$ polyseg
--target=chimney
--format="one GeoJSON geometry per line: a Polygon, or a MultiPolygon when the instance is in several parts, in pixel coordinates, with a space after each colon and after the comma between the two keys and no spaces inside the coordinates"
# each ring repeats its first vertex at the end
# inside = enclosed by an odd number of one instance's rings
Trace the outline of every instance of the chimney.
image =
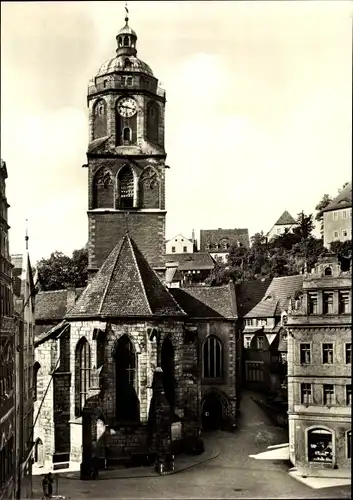
{"type": "Polygon", "coordinates": [[[178,262],[168,261],[170,262],[166,262],[165,267],[166,265],[165,278],[165,283],[168,288],[171,287],[172,282],[177,269],[179,264],[178,262]]]}
{"type": "Polygon", "coordinates": [[[67,290],[66,310],[67,313],[70,309],[72,309],[75,304],[76,300],[76,291],[75,287],[68,287],[67,290]]]}

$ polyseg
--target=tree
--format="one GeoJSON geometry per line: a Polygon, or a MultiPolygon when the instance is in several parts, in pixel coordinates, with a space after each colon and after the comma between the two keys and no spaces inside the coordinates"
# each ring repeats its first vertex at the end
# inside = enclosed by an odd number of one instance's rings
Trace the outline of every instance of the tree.
{"type": "Polygon", "coordinates": [[[325,193],[323,197],[320,201],[316,206],[315,209],[317,211],[315,219],[316,221],[320,222],[320,232],[322,238],[323,236],[323,217],[324,219],[323,210],[331,203],[332,199],[331,196],[325,193]]]}
{"type": "Polygon", "coordinates": [[[310,237],[315,225],[313,221],[313,215],[311,214],[307,215],[302,211],[298,214],[296,222],[298,226],[294,228],[293,233],[298,236],[300,240],[305,240],[310,237]]]}
{"type": "Polygon", "coordinates": [[[48,259],[44,259],[44,258],[37,262],[37,269],[41,288],[46,291],[64,289],[69,286],[78,287],[86,286],[87,282],[88,253],[87,249],[81,249],[79,250],[75,250],[71,258],[58,251],[53,252],[48,259]]]}

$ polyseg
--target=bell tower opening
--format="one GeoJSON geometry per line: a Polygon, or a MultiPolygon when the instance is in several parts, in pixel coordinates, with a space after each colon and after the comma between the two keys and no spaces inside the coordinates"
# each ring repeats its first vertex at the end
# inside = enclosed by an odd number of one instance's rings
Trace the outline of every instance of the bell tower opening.
{"type": "Polygon", "coordinates": [[[133,173],[131,169],[127,164],[121,170],[118,175],[118,208],[133,208],[134,204],[134,178],[133,173]]]}

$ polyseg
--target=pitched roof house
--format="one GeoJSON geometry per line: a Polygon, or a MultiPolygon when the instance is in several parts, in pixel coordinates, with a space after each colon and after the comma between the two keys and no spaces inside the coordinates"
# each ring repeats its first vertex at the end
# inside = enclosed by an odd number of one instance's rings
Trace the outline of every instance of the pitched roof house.
{"type": "Polygon", "coordinates": [[[296,221],[286,209],[267,234],[267,238],[270,239],[276,236],[278,236],[282,234],[286,231],[293,229],[296,225],[296,221]]]}

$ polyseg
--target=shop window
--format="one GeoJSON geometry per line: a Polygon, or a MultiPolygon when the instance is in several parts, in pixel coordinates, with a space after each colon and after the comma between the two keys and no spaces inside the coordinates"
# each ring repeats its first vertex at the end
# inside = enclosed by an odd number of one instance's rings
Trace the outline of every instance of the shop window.
{"type": "Polygon", "coordinates": [[[220,341],[216,337],[212,336],[205,341],[203,348],[203,374],[204,378],[218,378],[222,377],[222,372],[223,368],[222,364],[223,360],[222,345],[220,341]]]}
{"type": "Polygon", "coordinates": [[[331,343],[324,343],[322,346],[322,352],[323,364],[333,364],[333,344],[331,343]]]}
{"type": "Polygon", "coordinates": [[[332,463],[332,452],[333,448],[332,437],[332,433],[324,429],[313,429],[308,431],[308,462],[332,463]]]}

